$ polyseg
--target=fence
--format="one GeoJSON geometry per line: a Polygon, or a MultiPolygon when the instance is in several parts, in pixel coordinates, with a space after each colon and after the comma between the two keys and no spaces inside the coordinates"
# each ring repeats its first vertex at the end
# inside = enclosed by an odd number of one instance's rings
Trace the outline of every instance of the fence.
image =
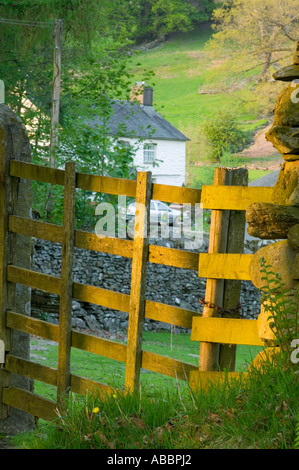
{"type": "Polygon", "coordinates": [[[1,339],[5,341],[5,380],[0,378],[0,386],[4,408],[13,407],[49,421],[56,417],[55,409],[61,404],[64,395],[70,388],[74,393],[85,394],[88,389],[106,393],[112,392],[109,386],[70,373],[70,358],[71,348],[77,348],[126,363],[124,390],[132,391],[139,386],[140,367],[148,370],[187,381],[193,386],[204,380],[218,378],[220,373],[215,371],[215,356],[223,369],[228,365],[234,374],[234,350],[225,350],[225,344],[264,344],[258,333],[258,321],[232,318],[238,299],[238,290],[241,280],[249,280],[249,266],[252,255],[243,254],[242,231],[245,225],[244,212],[251,203],[259,201],[271,202],[272,188],[247,187],[243,172],[216,169],[214,186],[205,186],[200,190],[156,184],[151,182],[151,173],[139,172],[135,181],[77,173],[73,162],[67,163],[64,170],[45,167],[14,160],[8,162],[11,182],[20,178],[64,186],[64,212],[63,225],[59,226],[19,216],[5,209],[5,193],[7,186],[1,178],[0,225],[7,228],[7,234],[20,234],[62,244],[61,277],[54,277],[10,264],[5,265],[5,251],[9,248],[3,235],[2,263],[6,272],[2,279],[2,292],[13,284],[20,284],[60,295],[60,315],[59,326],[17,312],[2,305],[1,339]],[[170,203],[202,203],[204,209],[212,209],[211,230],[209,252],[199,254],[184,250],[148,245],[148,238],[137,236],[145,229],[151,199],[160,200],[170,203]],[[95,234],[74,229],[74,204],[76,188],[105,193],[133,197],[148,210],[140,211],[136,221],[134,239],[100,238],[95,234]],[[148,262],[161,264],[197,271],[199,276],[207,279],[205,306],[202,315],[177,307],[146,300],[145,295],[146,266],[148,262]],[[74,247],[124,256],[132,259],[131,291],[129,295],[75,282],[72,275],[74,247]],[[142,350],[142,326],[144,317],[178,326],[192,329],[191,340],[200,341],[200,367],[142,350]],[[128,337],[126,345],[76,331],[71,329],[72,298],[129,313],[128,337]],[[56,369],[32,362],[9,353],[9,343],[5,339],[13,329],[58,342],[58,365],[56,369]],[[57,402],[42,398],[26,390],[9,385],[9,374],[16,374],[57,386],[57,402]],[[215,304],[222,306],[224,318],[220,318],[215,304]]]}

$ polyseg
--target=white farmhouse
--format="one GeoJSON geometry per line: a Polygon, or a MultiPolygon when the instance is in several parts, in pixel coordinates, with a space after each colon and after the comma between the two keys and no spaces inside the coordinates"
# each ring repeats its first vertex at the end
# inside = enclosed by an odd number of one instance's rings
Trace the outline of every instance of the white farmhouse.
{"type": "Polygon", "coordinates": [[[137,148],[134,161],[138,171],[147,170],[152,172],[152,178],[153,182],[163,184],[181,186],[185,183],[186,151],[186,143],[189,139],[164,118],[153,109],[153,91],[151,87],[145,87],[143,93],[131,101],[126,101],[114,100],[112,103],[112,114],[109,119],[109,134],[113,136],[119,136],[121,128],[121,140],[137,148]]]}

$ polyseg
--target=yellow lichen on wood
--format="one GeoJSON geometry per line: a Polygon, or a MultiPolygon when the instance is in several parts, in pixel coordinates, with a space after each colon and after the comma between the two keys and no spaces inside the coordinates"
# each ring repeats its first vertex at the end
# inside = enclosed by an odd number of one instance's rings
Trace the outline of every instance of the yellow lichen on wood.
{"type": "Polygon", "coordinates": [[[202,390],[206,390],[210,387],[219,384],[229,384],[230,381],[235,380],[240,380],[238,379],[246,380],[248,373],[231,372],[205,371],[201,371],[195,370],[197,371],[190,371],[189,382],[190,389],[194,391],[202,390]]]}
{"type": "Polygon", "coordinates": [[[210,186],[203,186],[202,191],[201,203],[202,203],[204,209],[229,210],[246,210],[248,206],[257,201],[270,203],[274,189],[270,187],[257,187],[235,186],[216,186],[212,185],[210,186]]]}
{"type": "Polygon", "coordinates": [[[256,320],[235,319],[211,317],[194,317],[192,323],[191,340],[215,343],[240,344],[247,345],[265,345],[258,333],[258,324],[256,320]]]}
{"type": "Polygon", "coordinates": [[[199,253],[199,277],[207,278],[220,279],[249,280],[250,280],[249,268],[253,255],[248,254],[224,253],[199,253]]]}

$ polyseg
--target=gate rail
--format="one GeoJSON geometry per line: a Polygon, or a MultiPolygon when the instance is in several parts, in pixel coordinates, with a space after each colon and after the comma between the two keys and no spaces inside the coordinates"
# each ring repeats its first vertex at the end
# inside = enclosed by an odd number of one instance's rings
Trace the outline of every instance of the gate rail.
{"type": "MultiPolygon", "coordinates": [[[[56,325],[9,310],[5,312],[5,325],[2,330],[14,329],[57,342],[59,346],[59,360],[57,369],[42,365],[11,355],[7,348],[4,369],[8,374],[14,373],[57,386],[57,403],[18,388],[7,386],[7,381],[1,384],[3,404],[20,409],[40,418],[51,420],[57,417],[55,409],[60,406],[64,394],[70,389],[76,393],[83,394],[90,390],[106,393],[114,392],[108,385],[71,374],[70,369],[70,352],[72,347],[84,350],[126,363],[125,390],[135,390],[139,385],[140,368],[188,381],[199,374],[217,377],[206,369],[199,372],[197,366],[142,350],[141,334],[143,317],[186,328],[192,328],[191,340],[201,341],[207,344],[225,343],[230,344],[264,344],[258,335],[257,320],[214,318],[216,311],[210,311],[208,317],[186,309],[151,301],[145,299],[145,271],[148,262],[197,271],[200,277],[214,280],[223,279],[236,281],[250,280],[249,265],[253,255],[238,253],[223,253],[213,252],[197,254],[189,251],[151,245],[137,237],[136,222],[133,240],[110,238],[99,238],[96,234],[74,229],[74,200],[76,188],[116,195],[134,197],[146,207],[147,211],[138,218],[139,224],[146,226],[146,217],[149,213],[150,199],[161,200],[169,203],[192,204],[201,203],[204,209],[211,209],[215,215],[226,211],[242,213],[253,202],[270,202],[273,188],[238,186],[204,186],[202,190],[163,185],[152,183],[150,173],[138,172],[137,181],[77,173],[72,162],[66,163],[65,170],[51,168],[18,161],[10,161],[10,176],[64,186],[64,218],[63,227],[18,216],[14,213],[6,214],[2,207],[0,211],[0,224],[7,222],[9,232],[35,237],[62,244],[62,268],[61,277],[51,276],[9,264],[3,282],[19,284],[60,295],[60,324],[56,325]],[[132,258],[132,280],[130,295],[72,281],[72,260],[74,247],[132,258]],[[71,329],[71,299],[85,301],[129,313],[128,339],[126,345],[79,332],[71,329]]],[[[0,340],[4,334],[0,327],[0,340]]]]}

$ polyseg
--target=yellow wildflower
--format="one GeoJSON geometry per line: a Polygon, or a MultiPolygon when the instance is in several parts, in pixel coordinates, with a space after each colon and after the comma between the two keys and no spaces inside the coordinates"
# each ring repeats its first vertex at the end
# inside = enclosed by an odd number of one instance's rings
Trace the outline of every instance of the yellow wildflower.
{"type": "Polygon", "coordinates": [[[91,411],[96,414],[97,412],[98,414],[100,410],[99,407],[96,407],[91,411]]]}

